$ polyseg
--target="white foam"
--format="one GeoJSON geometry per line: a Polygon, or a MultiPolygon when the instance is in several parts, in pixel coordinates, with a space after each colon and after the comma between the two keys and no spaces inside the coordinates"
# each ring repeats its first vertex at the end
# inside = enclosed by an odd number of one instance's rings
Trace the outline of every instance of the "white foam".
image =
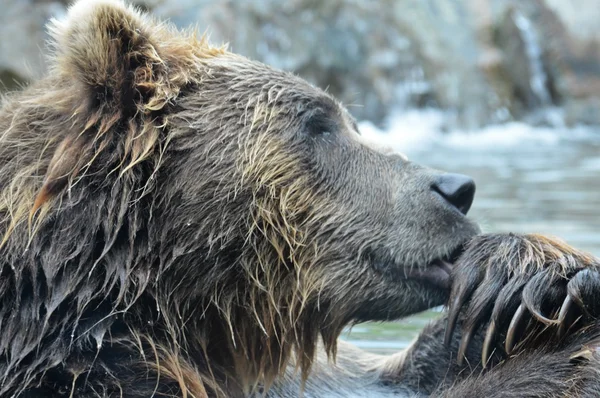
{"type": "Polygon", "coordinates": [[[520,122],[511,122],[487,126],[477,130],[468,131],[457,129],[447,130],[449,116],[438,110],[412,110],[397,113],[390,118],[386,129],[380,129],[368,122],[360,122],[361,133],[366,139],[374,141],[381,145],[390,146],[395,150],[410,154],[415,151],[423,150],[436,146],[459,148],[463,150],[484,150],[488,151],[505,150],[525,145],[557,146],[563,140],[600,139],[600,133],[587,127],[551,127],[535,126],[520,122]]]}
{"type": "Polygon", "coordinates": [[[558,143],[561,138],[556,129],[535,127],[519,122],[511,122],[500,125],[493,125],[485,127],[477,131],[468,132],[460,131],[454,131],[448,134],[444,138],[444,143],[449,146],[480,150],[481,149],[491,150],[498,149],[505,149],[525,144],[554,145],[558,143]]]}
{"type": "Polygon", "coordinates": [[[389,127],[384,130],[378,128],[369,122],[360,122],[359,126],[361,133],[366,139],[374,141],[382,145],[390,146],[397,151],[406,151],[418,149],[429,144],[438,138],[446,118],[443,112],[436,110],[432,110],[420,111],[412,110],[392,115],[388,123],[389,127]]]}

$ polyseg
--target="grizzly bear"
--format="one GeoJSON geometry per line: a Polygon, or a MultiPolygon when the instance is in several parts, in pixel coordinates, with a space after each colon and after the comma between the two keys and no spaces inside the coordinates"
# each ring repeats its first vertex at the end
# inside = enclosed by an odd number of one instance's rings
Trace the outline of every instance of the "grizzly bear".
{"type": "MultiPolygon", "coordinates": [[[[524,310],[513,309],[514,294],[491,316],[489,295],[517,278],[524,286],[549,269],[561,273],[544,259],[530,270],[505,246],[513,237],[482,236],[451,266],[480,228],[466,217],[476,189],[470,177],[431,170],[364,142],[351,115],[334,98],[299,78],[212,46],[193,32],[181,32],[116,0],[78,1],[64,20],[51,22],[52,50],[49,75],[20,92],[4,97],[0,114],[0,397],[146,397],[351,396],[443,394],[490,390],[479,378],[465,375],[482,351],[489,377],[502,382],[535,365],[504,356],[492,348],[507,335],[518,352],[546,356],[566,369],[555,378],[565,392],[585,377],[595,358],[593,348],[577,366],[569,356],[580,341],[593,341],[592,328],[567,329],[568,347],[558,351],[540,347],[530,325],[504,328],[510,313],[523,320],[524,310]],[[431,326],[407,352],[382,359],[336,342],[343,327],[362,321],[396,319],[444,303],[452,293],[450,325],[444,345],[445,318],[431,326]],[[490,319],[498,326],[482,340],[480,327],[490,319]],[[510,262],[493,261],[479,274],[487,258],[509,258],[510,262]],[[453,333],[458,324],[463,339],[453,333]]],[[[597,263],[552,243],[540,253],[567,253],[569,270],[593,269],[597,263]]],[[[571,315],[588,300],[587,289],[578,305],[567,305],[562,313],[571,315]]],[[[556,291],[547,305],[558,308],[556,291]]],[[[548,378],[541,364],[535,374],[548,378]]],[[[552,290],[538,282],[539,292],[552,290]]],[[[531,380],[528,389],[541,389],[531,380]]],[[[521,246],[533,239],[523,237],[521,246]]]]}

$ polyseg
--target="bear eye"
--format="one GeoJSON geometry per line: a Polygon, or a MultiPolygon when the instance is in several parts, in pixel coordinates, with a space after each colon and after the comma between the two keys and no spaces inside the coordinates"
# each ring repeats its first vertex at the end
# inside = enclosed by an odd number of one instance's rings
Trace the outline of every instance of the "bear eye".
{"type": "Polygon", "coordinates": [[[334,121],[324,115],[315,115],[309,119],[306,128],[310,136],[315,137],[327,137],[331,136],[336,129],[336,125],[334,121]]]}

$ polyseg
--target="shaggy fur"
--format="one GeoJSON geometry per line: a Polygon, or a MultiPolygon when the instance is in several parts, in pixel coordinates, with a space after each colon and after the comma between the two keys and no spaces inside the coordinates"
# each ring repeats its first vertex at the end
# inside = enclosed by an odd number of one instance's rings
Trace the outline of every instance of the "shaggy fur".
{"type": "Polygon", "coordinates": [[[211,46],[191,32],[180,32],[115,0],[78,1],[65,20],[52,22],[52,67],[47,77],[4,99],[0,113],[0,329],[0,396],[245,396],[263,385],[269,386],[293,358],[306,379],[320,340],[328,354],[335,354],[337,336],[347,323],[397,318],[443,303],[449,290],[420,278],[433,260],[448,256],[478,231],[477,227],[431,189],[440,173],[410,163],[403,157],[371,147],[360,140],[354,120],[337,101],[299,78],[211,46]]]}
{"type": "MultiPolygon", "coordinates": [[[[453,397],[471,396],[476,397],[600,397],[600,331],[598,297],[600,290],[600,260],[588,254],[575,249],[559,239],[536,235],[499,234],[479,236],[473,240],[455,267],[453,274],[454,281],[450,302],[450,326],[446,334],[447,338],[453,333],[452,320],[460,316],[464,318],[461,344],[478,346],[476,352],[481,353],[485,348],[487,341],[491,341],[490,359],[467,355],[466,360],[461,361],[462,349],[458,350],[458,362],[464,362],[469,372],[456,373],[450,372],[446,375],[458,374],[458,378],[448,377],[437,389],[436,396],[453,397]],[[485,359],[486,371],[479,366],[485,359]]],[[[449,344],[456,344],[456,339],[451,338],[449,344]]],[[[416,358],[423,358],[428,355],[419,354],[416,358]]],[[[435,336],[431,342],[440,342],[435,336]]]]}
{"type": "MultiPolygon", "coordinates": [[[[307,395],[322,396],[325,392],[374,394],[428,393],[449,387],[439,376],[452,371],[456,392],[465,387],[449,360],[461,341],[454,337],[445,349],[438,329],[427,331],[415,348],[386,360],[344,347],[337,357],[341,368],[325,363],[336,355],[337,337],[344,326],[360,321],[394,319],[444,303],[450,292],[446,284],[430,277],[443,257],[447,259],[477,233],[479,228],[433,189],[441,174],[364,143],[347,111],[330,96],[294,76],[209,45],[192,32],[180,32],[115,0],[78,1],[64,21],[52,21],[52,67],[48,76],[23,91],[3,99],[0,118],[0,397],[245,397],[269,390],[275,396],[297,396],[304,381],[307,395]]],[[[478,267],[497,253],[503,253],[502,238],[494,244],[476,243],[458,269],[455,286],[487,286],[488,279],[479,276],[478,267]]],[[[529,267],[525,257],[500,255],[512,264],[506,278],[492,281],[503,286],[524,268],[534,275],[543,274],[545,259],[529,267]]],[[[540,353],[570,369],[556,379],[564,386],[573,366],[564,362],[565,349],[555,356],[550,348],[540,353]]],[[[468,288],[452,294],[461,299],[452,311],[459,313],[463,303],[485,302],[477,292],[471,300],[468,288]]],[[[488,372],[512,378],[516,360],[509,359],[488,372]]],[[[465,345],[468,352],[481,352],[477,335],[465,345]]],[[[486,317],[486,311],[469,312],[476,325],[486,317]]],[[[583,258],[573,257],[572,265],[591,267],[583,258]]],[[[584,360],[592,364],[595,353],[593,343],[584,360]]],[[[463,383],[478,383],[474,376],[463,383]]],[[[588,293],[579,295],[584,304],[588,293]]]]}
{"type": "MultiPolygon", "coordinates": [[[[448,344],[444,344],[444,335],[448,333],[446,316],[426,327],[409,349],[390,357],[367,354],[347,344],[340,344],[336,364],[327,363],[324,357],[319,357],[304,390],[304,398],[314,398],[426,396],[459,398],[466,397],[528,397],[532,398],[555,397],[599,397],[600,393],[600,308],[596,303],[600,286],[600,260],[577,250],[554,238],[537,235],[494,234],[477,236],[456,263],[453,275],[452,301],[461,296],[466,287],[469,292],[460,305],[450,306],[449,318],[456,317],[458,326],[448,344]],[[513,351],[509,354],[504,350],[507,332],[512,326],[511,319],[521,301],[532,316],[518,333],[513,351]],[[481,356],[490,325],[495,323],[495,332],[492,351],[484,367],[481,356]],[[579,308],[571,308],[573,317],[560,317],[559,310],[570,296],[579,308]],[[473,333],[465,350],[458,349],[466,335],[473,333]],[[566,330],[561,332],[562,322],[566,322],[566,330]],[[457,357],[459,351],[464,351],[464,358],[457,357]],[[473,331],[473,322],[479,325],[473,331]]],[[[269,393],[268,397],[295,398],[301,381],[290,368],[269,393]]]]}

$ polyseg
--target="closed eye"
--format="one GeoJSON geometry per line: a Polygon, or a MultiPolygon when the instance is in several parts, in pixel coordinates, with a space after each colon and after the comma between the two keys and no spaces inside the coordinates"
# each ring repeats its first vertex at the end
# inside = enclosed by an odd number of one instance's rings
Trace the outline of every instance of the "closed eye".
{"type": "Polygon", "coordinates": [[[330,136],[339,129],[336,122],[330,118],[323,114],[315,114],[309,119],[307,123],[306,128],[309,134],[314,137],[326,137],[330,136]]]}

